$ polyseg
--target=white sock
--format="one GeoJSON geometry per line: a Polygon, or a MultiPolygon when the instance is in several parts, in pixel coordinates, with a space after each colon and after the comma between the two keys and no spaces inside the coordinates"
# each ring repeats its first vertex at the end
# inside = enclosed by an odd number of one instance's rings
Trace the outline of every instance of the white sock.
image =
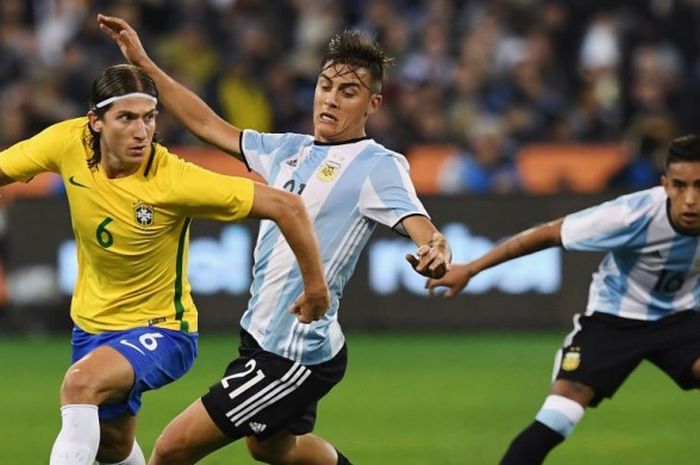
{"type": "Polygon", "coordinates": [[[113,464],[109,464],[105,462],[101,462],[97,461],[98,465],[146,465],[146,461],[143,453],[138,443],[135,440],[131,452],[127,458],[122,461],[113,464]]]}
{"type": "Polygon", "coordinates": [[[585,412],[584,407],[572,400],[560,395],[549,395],[546,399],[541,409],[536,416],[536,420],[560,434],[565,438],[569,436],[577,424],[582,418],[585,412]]]}
{"type": "Polygon", "coordinates": [[[53,445],[50,458],[50,465],[93,465],[99,446],[100,434],[100,429],[98,415],[98,409],[97,405],[77,404],[61,406],[62,428],[53,445]]]}

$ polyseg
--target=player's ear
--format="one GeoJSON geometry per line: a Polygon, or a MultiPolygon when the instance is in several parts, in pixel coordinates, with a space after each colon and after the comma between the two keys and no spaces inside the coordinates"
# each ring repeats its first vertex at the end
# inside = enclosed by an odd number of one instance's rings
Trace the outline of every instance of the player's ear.
{"type": "Polygon", "coordinates": [[[365,113],[365,117],[374,113],[380,108],[382,101],[383,97],[379,94],[372,94],[370,98],[369,104],[367,109],[365,113]]]}
{"type": "Polygon", "coordinates": [[[101,132],[103,123],[102,120],[94,111],[90,110],[87,115],[88,119],[88,123],[93,131],[98,133],[101,132]]]}

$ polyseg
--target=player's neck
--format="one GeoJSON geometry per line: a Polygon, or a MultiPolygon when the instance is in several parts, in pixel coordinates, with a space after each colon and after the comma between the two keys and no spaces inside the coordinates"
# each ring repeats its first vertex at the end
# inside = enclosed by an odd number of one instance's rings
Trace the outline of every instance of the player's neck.
{"type": "Polygon", "coordinates": [[[346,131],[330,134],[325,133],[317,129],[314,132],[314,140],[318,143],[330,145],[337,145],[360,140],[368,138],[364,127],[358,129],[350,131],[346,131]]]}
{"type": "Polygon", "coordinates": [[[101,161],[102,168],[104,169],[105,176],[110,179],[120,178],[129,176],[138,171],[142,163],[142,160],[134,161],[128,161],[113,155],[105,153],[101,161]]]}
{"type": "Polygon", "coordinates": [[[679,222],[675,222],[671,220],[671,224],[674,230],[679,233],[686,236],[700,236],[700,228],[691,228],[683,226],[679,222]]]}

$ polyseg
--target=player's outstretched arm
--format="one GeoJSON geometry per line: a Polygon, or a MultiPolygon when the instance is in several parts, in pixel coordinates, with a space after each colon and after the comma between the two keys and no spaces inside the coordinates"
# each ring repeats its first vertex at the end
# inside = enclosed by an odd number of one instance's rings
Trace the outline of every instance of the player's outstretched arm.
{"type": "Polygon", "coordinates": [[[263,218],[275,221],[294,253],[299,265],[304,283],[304,294],[300,296],[289,310],[296,315],[300,322],[307,323],[320,319],[328,310],[330,301],[328,288],[325,279],[321,256],[314,229],[307,212],[299,196],[256,182],[253,205],[249,217],[263,218]]]}
{"type": "Polygon", "coordinates": [[[448,243],[443,234],[439,232],[429,219],[420,215],[414,215],[403,220],[402,225],[411,238],[418,247],[418,249],[415,255],[411,254],[406,255],[406,259],[411,265],[415,271],[424,276],[431,278],[439,278],[443,276],[450,267],[451,257],[451,251],[448,243]]]}
{"type": "Polygon", "coordinates": [[[155,82],[163,105],[191,132],[200,139],[240,159],[240,130],[217,115],[204,101],[191,91],[173,79],[153,62],[146,52],[137,33],[127,22],[120,18],[98,14],[97,19],[99,27],[102,31],[116,42],[125,58],[133,64],[143,69],[155,82]]]}
{"type": "Polygon", "coordinates": [[[444,298],[452,298],[459,294],[472,278],[482,271],[507,261],[551,247],[561,245],[561,231],[563,219],[558,219],[521,232],[504,241],[479,258],[467,264],[455,264],[444,276],[437,279],[431,278],[426,282],[426,286],[432,294],[436,288],[444,287],[448,290],[444,293],[444,298]]]}

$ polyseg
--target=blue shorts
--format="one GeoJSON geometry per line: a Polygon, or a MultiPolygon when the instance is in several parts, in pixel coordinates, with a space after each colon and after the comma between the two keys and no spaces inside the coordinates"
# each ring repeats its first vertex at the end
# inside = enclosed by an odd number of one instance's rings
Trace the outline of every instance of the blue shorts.
{"type": "Polygon", "coordinates": [[[127,330],[94,334],[87,333],[75,326],[72,332],[72,358],[73,364],[98,347],[105,346],[111,347],[126,357],[134,369],[135,377],[134,385],[127,398],[122,401],[99,405],[99,420],[114,420],[125,413],[136,415],[140,408],[142,392],[159,388],[183,376],[191,367],[197,355],[198,333],[188,333],[156,327],[141,327],[127,330]]]}

